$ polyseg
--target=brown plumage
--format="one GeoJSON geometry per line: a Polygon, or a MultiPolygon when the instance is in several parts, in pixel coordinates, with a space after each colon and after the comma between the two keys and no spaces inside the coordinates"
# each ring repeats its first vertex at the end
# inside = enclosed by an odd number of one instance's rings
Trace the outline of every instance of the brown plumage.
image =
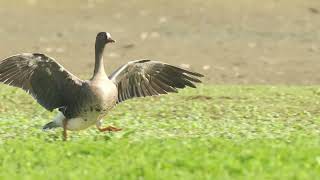
{"type": "Polygon", "coordinates": [[[192,83],[195,82],[200,83],[201,81],[195,77],[202,77],[202,75],[198,73],[188,71],[165,63],[155,61],[147,60],[135,60],[137,61],[132,61],[122,66],[108,77],[117,85],[118,91],[118,103],[128,99],[136,97],[154,96],[155,95],[166,94],[172,92],[177,92],[177,88],[184,88],[187,86],[195,88],[196,86],[192,83]]]}
{"type": "Polygon", "coordinates": [[[68,101],[72,102],[76,100],[76,96],[71,96],[71,94],[77,94],[79,90],[83,83],[83,81],[78,78],[67,71],[53,59],[42,54],[36,54],[23,53],[25,54],[15,55],[10,57],[0,62],[0,82],[13,86],[21,88],[26,91],[34,97],[38,102],[41,105],[48,110],[51,111],[57,108],[65,106],[68,102],[68,101]]]}
{"type": "Polygon", "coordinates": [[[188,86],[195,88],[194,83],[200,83],[199,77],[204,77],[201,74],[185,70],[162,62],[147,60],[138,60],[129,62],[119,68],[108,77],[104,71],[103,58],[103,53],[105,45],[114,41],[111,37],[109,33],[101,32],[97,35],[95,47],[95,65],[93,77],[89,80],[81,80],[69,72],[62,66],[53,59],[43,54],[33,53],[25,53],[9,57],[0,62],[0,82],[13,86],[21,88],[33,96],[37,101],[41,105],[49,111],[56,109],[60,111],[53,121],[45,125],[43,129],[49,129],[57,127],[63,127],[64,131],[64,138],[66,139],[66,130],[81,130],[95,124],[100,131],[117,131],[121,129],[109,126],[105,128],[101,128],[101,120],[116,104],[135,97],[144,97],[177,92],[177,89],[184,88],[188,86]]]}

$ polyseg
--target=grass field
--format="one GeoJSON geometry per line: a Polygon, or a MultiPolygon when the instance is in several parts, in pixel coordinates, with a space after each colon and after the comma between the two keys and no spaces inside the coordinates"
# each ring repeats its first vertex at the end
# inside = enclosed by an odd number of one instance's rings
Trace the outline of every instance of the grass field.
{"type": "Polygon", "coordinates": [[[61,137],[61,129],[48,132],[42,132],[41,127],[56,114],[45,111],[30,97],[20,90],[4,86],[0,86],[0,157],[0,179],[151,179],[315,179],[320,177],[320,87],[240,86],[201,86],[197,89],[189,89],[173,95],[150,98],[132,100],[119,105],[106,119],[105,124],[112,124],[125,130],[121,132],[113,133],[100,133],[94,128],[79,132],[70,132],[69,142],[62,142],[61,137]]]}

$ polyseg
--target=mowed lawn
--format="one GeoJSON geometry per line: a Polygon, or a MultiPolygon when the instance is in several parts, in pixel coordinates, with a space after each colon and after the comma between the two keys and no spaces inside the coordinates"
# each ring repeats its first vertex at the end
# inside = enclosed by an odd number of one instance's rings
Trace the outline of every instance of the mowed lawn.
{"type": "Polygon", "coordinates": [[[4,86],[0,86],[0,179],[315,179],[320,177],[320,87],[252,86],[201,86],[197,89],[188,89],[172,95],[132,100],[119,105],[105,119],[105,125],[113,125],[124,129],[116,133],[100,133],[93,127],[87,130],[79,132],[69,132],[69,138],[68,142],[63,142],[61,136],[61,129],[45,132],[40,129],[43,125],[52,119],[56,112],[48,112],[40,106],[29,96],[22,91],[4,86]]]}

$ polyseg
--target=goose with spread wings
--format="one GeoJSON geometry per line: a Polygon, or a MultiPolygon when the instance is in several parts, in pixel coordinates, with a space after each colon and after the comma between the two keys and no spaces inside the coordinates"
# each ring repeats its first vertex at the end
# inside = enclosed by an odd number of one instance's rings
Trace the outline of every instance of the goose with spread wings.
{"type": "Polygon", "coordinates": [[[63,127],[63,137],[66,141],[67,135],[67,130],[75,131],[85,129],[95,124],[99,131],[118,131],[122,129],[111,126],[105,127],[101,127],[101,120],[107,113],[119,103],[132,98],[139,97],[153,96],[175,92],[179,89],[187,87],[196,87],[194,83],[200,83],[199,78],[204,76],[198,73],[186,70],[161,62],[144,59],[132,61],[120,67],[109,76],[106,75],[103,62],[103,53],[106,44],[115,42],[107,32],[101,32],[96,35],[95,50],[95,63],[94,72],[92,78],[88,80],[82,80],[69,72],[65,68],[52,58],[46,55],[38,53],[25,53],[12,56],[0,61],[0,82],[5,84],[23,89],[28,93],[42,106],[50,111],[58,108],[58,113],[53,120],[43,127],[44,130],[60,127],[63,127]]]}

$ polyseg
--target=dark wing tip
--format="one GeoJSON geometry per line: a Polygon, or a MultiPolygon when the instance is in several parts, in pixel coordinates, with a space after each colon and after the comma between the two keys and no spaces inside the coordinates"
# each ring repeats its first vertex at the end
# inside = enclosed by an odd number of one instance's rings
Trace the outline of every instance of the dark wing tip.
{"type": "Polygon", "coordinates": [[[114,81],[117,86],[118,90],[118,99],[117,104],[130,98],[139,97],[152,96],[156,95],[172,93],[177,93],[179,89],[182,89],[187,87],[196,88],[196,83],[201,83],[200,77],[204,77],[204,75],[177,67],[169,64],[157,61],[153,61],[148,59],[142,59],[140,60],[132,61],[124,65],[119,68],[110,76],[114,81]]]}
{"type": "Polygon", "coordinates": [[[204,75],[199,73],[190,71],[182,68],[167,64],[169,65],[167,66],[171,66],[170,67],[182,72],[188,74],[198,77],[204,77],[204,75]]]}
{"type": "Polygon", "coordinates": [[[204,77],[204,75],[199,73],[186,70],[184,71],[188,71],[185,73],[190,74],[194,76],[200,77],[204,77]]]}

